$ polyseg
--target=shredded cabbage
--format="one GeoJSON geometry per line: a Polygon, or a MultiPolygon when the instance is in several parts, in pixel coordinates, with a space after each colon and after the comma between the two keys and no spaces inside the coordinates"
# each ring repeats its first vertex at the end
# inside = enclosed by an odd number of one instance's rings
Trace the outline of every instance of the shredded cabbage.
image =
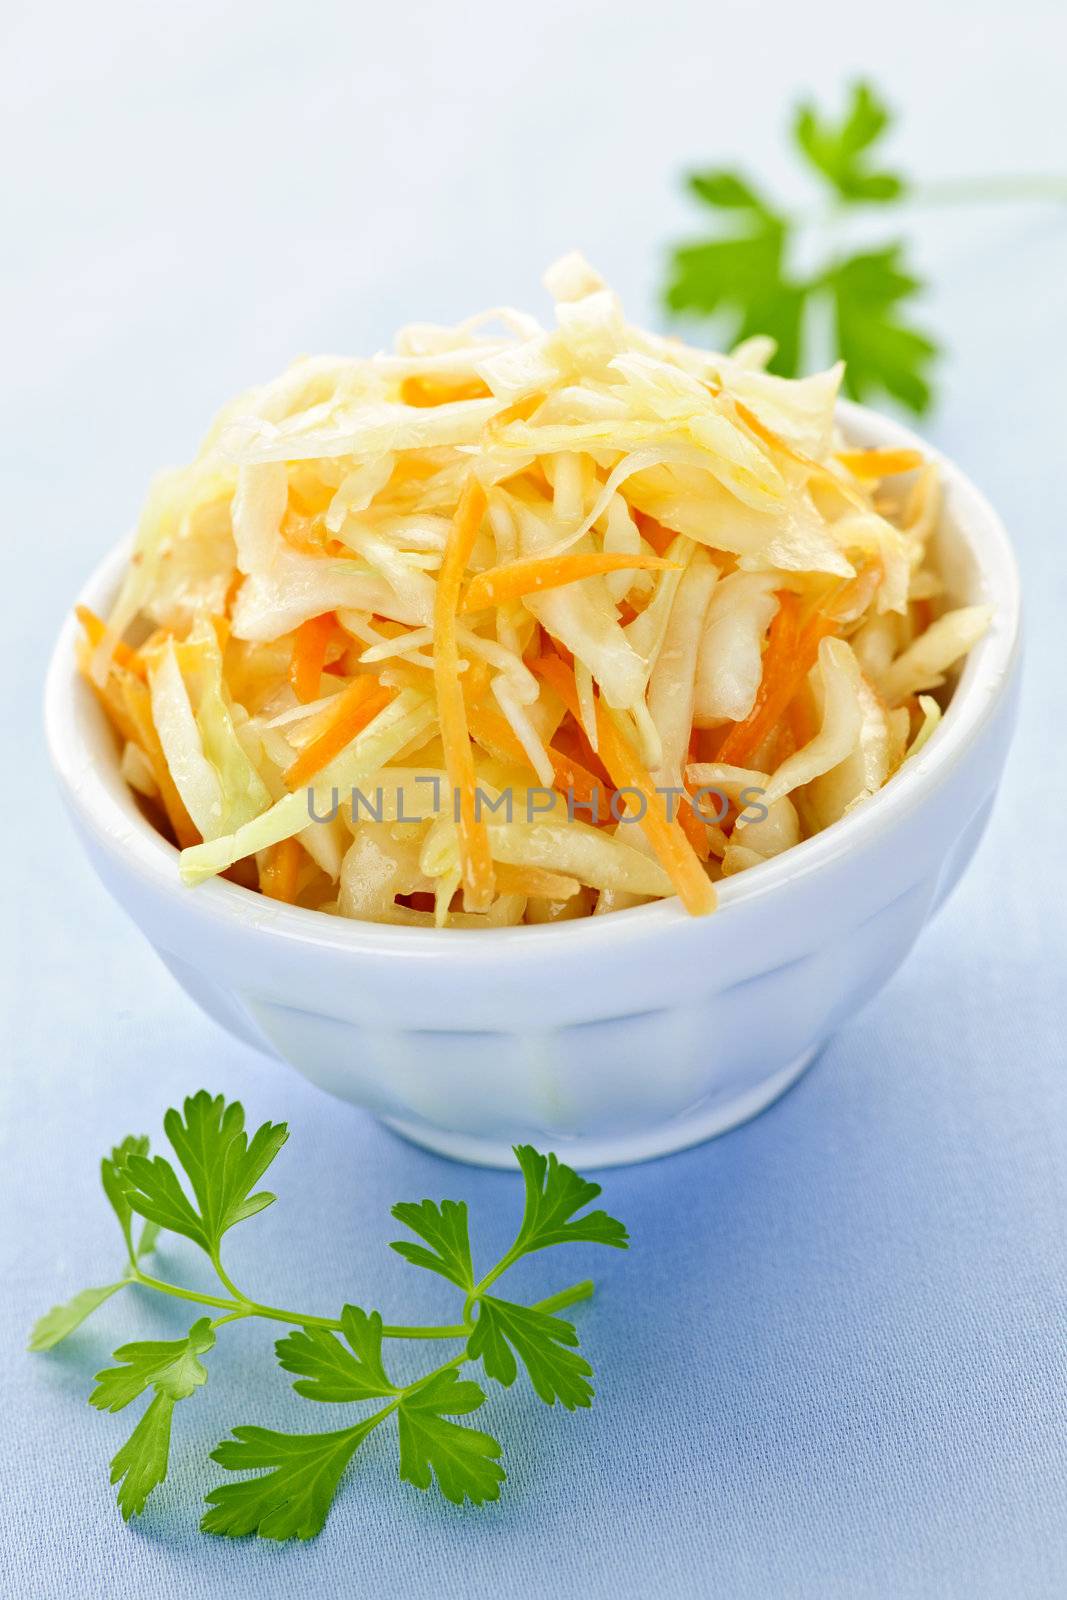
{"type": "Polygon", "coordinates": [[[940,486],[932,463],[883,485],[859,453],[844,450],[834,419],[842,366],[795,381],[766,373],[770,343],[758,335],[727,356],[630,326],[617,297],[579,254],[550,268],[551,325],[503,306],[449,327],[412,323],[385,354],[306,358],[222,410],[195,461],[152,484],[124,580],[108,618],[87,614],[79,660],[120,733],[122,773],[160,828],[182,846],[181,875],[190,884],[220,872],[329,914],[414,927],[494,928],[602,914],[677,892],[694,914],[712,909],[715,882],[785,852],[877,792],[932,734],[942,710],[929,696],[989,626],[989,607],[948,608],[935,550],[940,486]],[[720,814],[701,805],[697,791],[712,786],[726,798],[720,814]]]}

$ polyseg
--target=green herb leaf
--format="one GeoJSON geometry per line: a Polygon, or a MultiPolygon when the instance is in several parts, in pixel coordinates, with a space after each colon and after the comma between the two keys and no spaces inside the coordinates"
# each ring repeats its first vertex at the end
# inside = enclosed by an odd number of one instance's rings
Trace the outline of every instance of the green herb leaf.
{"type": "Polygon", "coordinates": [[[829,183],[842,201],[884,203],[899,198],[906,188],[899,174],[884,169],[876,170],[869,163],[870,153],[890,124],[891,116],[887,107],[868,84],[860,82],[852,85],[850,103],[840,123],[836,124],[808,102],[797,108],[793,129],[796,144],[811,164],[829,183]]]}
{"type": "MultiPolygon", "coordinates": [[[[514,1243],[486,1274],[475,1280],[466,1205],[452,1200],[398,1204],[392,1214],[417,1236],[392,1246],[407,1260],[439,1275],[461,1291],[464,1303],[459,1321],[428,1326],[384,1325],[380,1314],[346,1303],[336,1324],[253,1299],[235,1286],[219,1260],[219,1241],[235,1223],[255,1214],[275,1197],[255,1187],[286,1139],[286,1127],[267,1123],[249,1138],[241,1105],[200,1092],[166,1115],[164,1124],[180,1166],[150,1154],[147,1139],[129,1136],[101,1162],[101,1181],[123,1233],[130,1261],[117,1282],[87,1289],[40,1319],[31,1336],[31,1349],[50,1349],[127,1283],[213,1307],[214,1322],[201,1316],[179,1340],[129,1342],[114,1351],[114,1364],[98,1372],[89,1403],[115,1413],[146,1397],[141,1416],[110,1464],[122,1517],[138,1516],[167,1474],[174,1407],[207,1382],[202,1356],[215,1345],[216,1328],[238,1319],[257,1318],[293,1326],[275,1345],[281,1368],[295,1375],[294,1390],[311,1401],[346,1404],[385,1403],[351,1427],[328,1433],[288,1434],[251,1426],[236,1427],[212,1457],[228,1471],[255,1475],[211,1490],[201,1525],[204,1531],[235,1537],[255,1533],[270,1539],[310,1538],[322,1528],[345,1469],[363,1440],[386,1418],[396,1415],[400,1479],[426,1491],[435,1483],[452,1503],[496,1501],[505,1475],[497,1439],[460,1421],[485,1403],[483,1388],[457,1375],[464,1363],[481,1359],[487,1376],[509,1388],[524,1365],[540,1398],[573,1409],[590,1405],[592,1369],[577,1351],[577,1331],[554,1313],[591,1295],[593,1286],[586,1278],[529,1307],[486,1293],[522,1256],[558,1244],[581,1241],[627,1248],[626,1229],[602,1210],[582,1212],[601,1189],[528,1145],[515,1148],[526,1186],[523,1219],[514,1243]],[[201,1290],[142,1273],[136,1264],[162,1227],[183,1235],[208,1253],[218,1283],[201,1290]],[[382,1361],[385,1335],[401,1340],[458,1341],[460,1354],[402,1387],[394,1383],[382,1361]],[[139,1242],[134,1243],[133,1216],[145,1218],[139,1242]]],[[[728,206],[749,203],[737,190],[711,185],[728,206]]]]}
{"type": "Polygon", "coordinates": [[[474,1279],[468,1223],[468,1212],[466,1203],[444,1200],[439,1205],[427,1199],[420,1202],[402,1202],[394,1206],[391,1213],[394,1218],[407,1226],[429,1245],[429,1249],[405,1240],[392,1242],[390,1247],[410,1262],[438,1274],[465,1290],[473,1289],[474,1279]]]}
{"type": "Polygon", "coordinates": [[[732,315],[731,344],[762,333],[776,340],[775,371],[790,376],[799,368],[805,289],[789,273],[786,257],[790,234],[789,223],[737,173],[715,172],[690,176],[691,191],[708,204],[742,217],[747,224],[741,232],[678,247],[673,253],[665,300],[672,311],[708,316],[721,311],[732,315]]]}
{"type": "Polygon", "coordinates": [[[558,1399],[567,1410],[590,1406],[594,1392],[587,1380],[594,1369],[571,1348],[578,1345],[578,1335],[573,1326],[564,1319],[517,1304],[484,1295],[479,1302],[478,1318],[466,1350],[472,1359],[482,1359],[486,1374],[508,1388],[518,1376],[514,1350],[526,1368],[538,1396],[551,1406],[558,1399]]]}
{"type": "MultiPolygon", "coordinates": [[[[53,1307],[39,1319],[32,1329],[27,1348],[32,1352],[42,1352],[55,1347],[113,1295],[134,1280],[127,1274],[113,1283],[84,1289],[64,1303],[53,1307]]],[[[148,1139],[130,1136],[112,1150],[111,1156],[103,1159],[101,1166],[102,1184],[120,1223],[131,1264],[153,1248],[158,1229],[151,1223],[145,1223],[138,1244],[134,1245],[131,1234],[131,1216],[121,1168],[128,1154],[148,1152],[148,1139]]]]}
{"type": "Polygon", "coordinates": [[[117,1502],[124,1519],[141,1514],[151,1493],[167,1477],[172,1416],[176,1401],[170,1394],[159,1392],[154,1398],[140,1419],[129,1438],[111,1460],[110,1483],[119,1485],[117,1502]]]}
{"type": "Polygon", "coordinates": [[[222,1235],[233,1225],[259,1212],[276,1198],[268,1192],[251,1193],[289,1136],[286,1124],[263,1124],[250,1140],[244,1130],[244,1109],[238,1101],[227,1104],[222,1096],[211,1097],[204,1089],[184,1102],[184,1120],[176,1109],[169,1110],[164,1119],[164,1128],[191,1185],[198,1207],[191,1204],[171,1164],[164,1158],[131,1153],[123,1165],[129,1206],[157,1226],[187,1236],[210,1255],[217,1251],[222,1235]]]}
{"type": "Polygon", "coordinates": [[[715,169],[702,173],[691,173],[686,182],[695,196],[713,206],[725,209],[751,212],[760,218],[781,225],[781,220],[770,205],[747,180],[735,171],[723,169],[715,169]]]}
{"type": "Polygon", "coordinates": [[[121,1347],[113,1353],[121,1365],[96,1374],[98,1387],[90,1397],[90,1403],[100,1409],[118,1412],[151,1387],[156,1393],[128,1439],[111,1461],[111,1483],[119,1485],[118,1503],[124,1519],[142,1512],[149,1495],[167,1476],[171,1423],[175,1403],[188,1397],[207,1381],[208,1373],[198,1357],[215,1346],[215,1335],[206,1317],[197,1321],[182,1340],[134,1342],[121,1347]]]}
{"type": "Polygon", "coordinates": [[[146,1156],[150,1147],[148,1137],[130,1135],[112,1149],[110,1156],[105,1156],[101,1162],[101,1181],[108,1199],[118,1219],[130,1256],[135,1255],[131,1232],[132,1214],[128,1194],[128,1183],[124,1170],[126,1161],[133,1155],[146,1156]]]}
{"type": "Polygon", "coordinates": [[[51,1349],[64,1339],[114,1294],[126,1286],[128,1279],[122,1279],[112,1284],[82,1290],[66,1303],[53,1307],[35,1323],[27,1347],[30,1352],[41,1352],[51,1349]]]}
{"type": "MultiPolygon", "coordinates": [[[[776,342],[768,370],[792,378],[801,370],[811,309],[828,309],[838,354],[846,361],[845,391],[860,398],[882,390],[917,412],[927,409],[931,396],[928,368],[938,349],[926,335],[899,319],[898,306],[921,288],[918,279],[905,267],[901,243],[832,261],[804,279],[789,265],[797,232],[808,223],[781,212],[746,176],[726,169],[690,174],[687,185],[695,197],[721,215],[724,231],[710,238],[686,242],[673,250],[663,299],[670,311],[703,317],[725,316],[730,344],[762,334],[776,342]]],[[[801,155],[831,187],[836,205],[883,204],[903,197],[906,187],[900,175],[877,165],[876,148],[891,121],[887,107],[868,84],[857,83],[839,122],[806,103],[796,110],[793,137],[801,155]]]]}
{"type": "Polygon", "coordinates": [[[513,1147],[523,1174],[525,1186],[525,1210],[519,1233],[508,1255],[511,1260],[554,1245],[575,1242],[590,1242],[622,1249],[628,1248],[628,1234],[623,1224],[602,1210],[579,1216],[574,1215],[602,1193],[601,1186],[582,1177],[552,1154],[544,1155],[528,1144],[513,1147]]]}
{"type": "Polygon", "coordinates": [[[356,1450],[381,1419],[373,1417],[353,1428],[319,1434],[288,1434],[251,1426],[240,1426],[212,1454],[212,1459],[231,1472],[271,1469],[261,1476],[212,1489],[205,1498],[214,1508],[205,1513],[200,1524],[202,1531],[237,1538],[254,1533],[273,1540],[308,1539],[321,1532],[343,1473],[356,1450]]]}
{"type": "Polygon", "coordinates": [[[473,1382],[459,1380],[452,1367],[405,1395],[398,1408],[400,1457],[399,1477],[426,1491],[435,1475],[441,1494],[458,1505],[468,1498],[475,1504],[496,1500],[506,1475],[497,1458],[502,1454],[500,1444],[488,1434],[447,1421],[448,1416],[469,1414],[484,1404],[485,1393],[473,1382]]]}
{"type": "Polygon", "coordinates": [[[343,1335],[350,1348],[346,1348],[331,1331],[311,1326],[292,1333],[276,1342],[277,1357],[284,1370],[302,1375],[293,1387],[301,1395],[320,1402],[352,1402],[390,1395],[398,1392],[386,1374],[382,1362],[382,1320],[378,1312],[368,1314],[358,1307],[345,1305],[341,1317],[343,1335]]]}
{"type": "Polygon", "coordinates": [[[919,414],[927,409],[932,398],[926,370],[937,354],[937,346],[921,332],[898,319],[897,309],[920,290],[922,283],[908,272],[903,260],[904,244],[896,242],[878,251],[853,256],[834,265],[824,279],[833,299],[837,344],[846,365],[844,384],[847,393],[860,400],[883,389],[919,414]]]}
{"type": "Polygon", "coordinates": [[[90,1404],[99,1409],[115,1412],[129,1404],[151,1386],[174,1400],[185,1399],[207,1380],[208,1373],[197,1357],[214,1347],[216,1337],[206,1316],[195,1323],[184,1338],[174,1341],[144,1341],[131,1343],[118,1348],[113,1353],[120,1366],[103,1370],[96,1375],[97,1387],[90,1396],[90,1404]]]}

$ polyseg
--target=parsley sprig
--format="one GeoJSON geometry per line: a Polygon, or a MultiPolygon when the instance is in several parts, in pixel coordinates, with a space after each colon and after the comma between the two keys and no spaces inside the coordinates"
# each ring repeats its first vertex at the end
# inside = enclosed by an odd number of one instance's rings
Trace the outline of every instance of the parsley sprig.
{"type": "Polygon", "coordinates": [[[602,1210],[586,1210],[601,1188],[531,1146],[514,1147],[525,1185],[524,1213],[514,1242],[480,1278],[475,1271],[466,1204],[450,1200],[399,1203],[391,1214],[414,1235],[391,1245],[409,1263],[443,1277],[464,1296],[456,1323],[428,1326],[385,1324],[379,1312],[346,1303],[336,1319],[289,1310],[253,1299],[236,1285],[221,1262],[221,1241],[230,1228],[269,1207],[276,1196],[257,1187],[289,1135],[285,1125],[265,1123],[249,1138],[241,1104],[201,1091],[165,1114],[164,1128],[186,1183],[166,1156],[149,1154],[148,1139],[128,1137],[102,1162],[101,1179],[126,1245],[126,1267],[113,1283],[84,1290],[37,1321],[29,1349],[51,1350],[116,1292],[135,1285],[211,1308],[178,1340],[132,1342],[113,1351],[116,1364],[98,1373],[90,1404],[114,1413],[151,1394],[138,1422],[110,1465],[123,1518],[142,1513],[150,1495],[167,1477],[173,1409],[208,1382],[210,1354],[221,1326],[250,1317],[292,1325],[275,1344],[277,1359],[298,1394],[312,1402],[375,1407],[342,1429],[293,1434],[242,1424],[211,1455],[230,1474],[253,1474],[211,1489],[201,1528],[217,1535],[307,1539],[321,1531],[346,1468],[365,1439],[384,1425],[395,1433],[400,1479],[426,1491],[434,1484],[453,1503],[495,1501],[505,1478],[499,1441],[464,1420],[483,1405],[487,1393],[460,1369],[480,1365],[484,1378],[510,1388],[523,1368],[542,1401],[571,1410],[591,1405],[593,1369],[579,1353],[576,1328],[557,1313],[591,1295],[593,1284],[585,1279],[531,1305],[498,1297],[487,1292],[524,1256],[558,1245],[579,1241],[626,1249],[625,1227],[602,1210]],[[196,1244],[211,1262],[221,1293],[187,1289],[153,1275],[144,1268],[161,1232],[174,1233],[196,1244]],[[385,1340],[454,1341],[459,1347],[451,1357],[405,1385],[391,1377],[383,1350],[385,1340]]]}
{"type": "MultiPolygon", "coordinates": [[[[676,247],[664,299],[671,311],[702,315],[729,313],[734,342],[769,334],[778,345],[770,369],[784,376],[795,376],[803,364],[806,325],[818,301],[830,308],[837,352],[846,363],[844,388],[857,399],[882,389],[919,413],[927,408],[931,398],[929,368],[939,349],[932,339],[905,321],[904,308],[922,285],[906,263],[906,244],[898,239],[876,250],[846,255],[833,254],[807,277],[796,272],[792,258],[800,221],[775,205],[744,176],[724,169],[690,174],[688,188],[702,203],[729,215],[736,226],[713,238],[676,247]]],[[[849,106],[838,123],[807,102],[795,111],[791,133],[798,153],[828,191],[835,212],[898,201],[907,191],[902,175],[877,163],[876,149],[891,121],[889,110],[868,84],[853,85],[849,106]]]]}
{"type": "Polygon", "coordinates": [[[785,377],[795,377],[804,365],[812,325],[822,320],[830,325],[835,353],[845,361],[844,389],[857,400],[885,392],[916,413],[927,411],[932,399],[931,368],[941,352],[936,340],[911,322],[911,302],[924,286],[908,260],[907,242],[900,237],[851,253],[830,249],[813,272],[801,273],[796,264],[798,234],[813,224],[825,231],[864,208],[890,209],[901,202],[931,204],[1010,199],[1067,200],[1067,184],[1058,179],[1015,179],[914,186],[880,159],[879,147],[893,120],[890,110],[869,83],[852,84],[847,107],[837,121],[806,101],[796,108],[790,130],[795,151],[830,203],[815,219],[788,213],[741,173],[723,168],[691,173],[686,180],[690,194],[719,214],[725,225],[711,237],[681,244],[672,251],[664,299],[669,311],[699,317],[724,314],[732,343],[767,334],[777,343],[769,369],[785,377]]]}

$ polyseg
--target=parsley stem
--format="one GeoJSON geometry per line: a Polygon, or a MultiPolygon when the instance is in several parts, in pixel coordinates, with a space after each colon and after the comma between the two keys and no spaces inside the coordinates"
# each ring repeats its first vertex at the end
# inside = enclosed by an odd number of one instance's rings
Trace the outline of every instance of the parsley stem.
{"type": "Polygon", "coordinates": [[[230,1299],[212,1295],[198,1290],[188,1290],[148,1275],[135,1266],[131,1275],[131,1280],[143,1286],[163,1293],[199,1304],[213,1306],[228,1311],[244,1310],[244,1306],[230,1299]]]}
{"type": "Polygon", "coordinates": [[[250,1304],[223,1268],[218,1246],[210,1254],[210,1258],[220,1281],[238,1303],[250,1304]]]}
{"type": "Polygon", "coordinates": [[[394,1325],[383,1325],[382,1332],[384,1338],[416,1340],[456,1338],[466,1338],[472,1329],[466,1323],[447,1326],[429,1327],[394,1325]]]}
{"type": "MultiPolygon", "coordinates": [[[[905,208],[931,210],[962,205],[982,205],[1012,203],[1036,203],[1067,204],[1067,176],[1055,175],[969,177],[935,181],[911,186],[894,199],[896,209],[905,208]]],[[[787,219],[793,227],[826,229],[859,208],[839,201],[828,209],[793,212],[787,219]]],[[[877,203],[868,203],[867,209],[877,209],[877,203]]]]}
{"type": "MultiPolygon", "coordinates": [[[[247,1302],[252,1314],[261,1318],[302,1326],[317,1327],[340,1332],[342,1324],[339,1319],[300,1313],[255,1302],[247,1302]]],[[[383,1337],[401,1339],[438,1339],[466,1337],[470,1331],[469,1326],[458,1324],[444,1326],[384,1325],[382,1331],[383,1337]]]]}
{"type": "Polygon", "coordinates": [[[212,1330],[214,1330],[225,1323],[238,1320],[249,1315],[248,1311],[242,1309],[227,1313],[211,1321],[210,1326],[212,1330]]]}
{"type": "MultiPolygon", "coordinates": [[[[190,1290],[150,1276],[135,1268],[129,1279],[150,1289],[199,1304],[216,1307],[228,1314],[218,1321],[235,1320],[239,1317],[252,1316],[298,1326],[312,1326],[340,1332],[342,1326],[339,1319],[300,1313],[247,1300],[242,1295],[235,1299],[229,1299],[197,1290],[190,1290]]],[[[464,1338],[469,1335],[470,1327],[462,1324],[443,1326],[383,1326],[383,1336],[404,1339],[425,1339],[464,1338]]]]}
{"type": "Polygon", "coordinates": [[[531,1308],[546,1314],[550,1314],[592,1297],[595,1287],[592,1280],[583,1280],[537,1303],[531,1308]]]}
{"type": "Polygon", "coordinates": [[[1040,202],[1067,203],[1067,175],[999,175],[988,177],[975,177],[943,180],[915,185],[901,197],[902,203],[933,208],[941,205],[1040,202]]]}
{"type": "Polygon", "coordinates": [[[340,1320],[308,1314],[303,1315],[285,1309],[261,1304],[257,1302],[247,1302],[251,1314],[259,1318],[302,1326],[311,1326],[323,1328],[333,1331],[339,1331],[341,1327],[340,1320]]]}
{"type": "MultiPolygon", "coordinates": [[[[221,1281],[232,1293],[233,1299],[181,1287],[145,1273],[132,1261],[127,1280],[173,1297],[216,1308],[225,1313],[211,1323],[213,1328],[226,1322],[252,1317],[299,1326],[341,1331],[342,1325],[339,1319],[299,1313],[249,1300],[237,1288],[222,1268],[216,1254],[211,1257],[221,1281]]],[[[481,1295],[513,1262],[506,1256],[467,1296],[463,1323],[447,1325],[382,1325],[382,1337],[401,1340],[467,1339],[473,1328],[472,1311],[481,1295]]],[[[591,1297],[594,1291],[593,1280],[582,1280],[535,1303],[530,1308],[549,1315],[591,1297]]],[[[444,1366],[451,1366],[463,1358],[458,1357],[444,1366]]]]}

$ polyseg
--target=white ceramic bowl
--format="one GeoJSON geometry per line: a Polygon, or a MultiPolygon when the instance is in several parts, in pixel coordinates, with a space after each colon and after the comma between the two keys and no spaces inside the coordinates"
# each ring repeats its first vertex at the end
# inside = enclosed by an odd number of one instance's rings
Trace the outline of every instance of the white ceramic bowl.
{"type": "MultiPolygon", "coordinates": [[[[363,924],[279,904],[218,878],[191,890],[179,882],[176,851],[146,822],[120,776],[115,741],[95,700],[74,669],[74,622],[61,631],[46,686],[46,721],[52,758],[78,832],[100,877],[152,943],[171,972],[205,1011],[242,1040],[286,1060],[328,1092],[370,1110],[407,1136],[456,1159],[510,1166],[510,1143],[525,1139],[584,1168],[635,1161],[687,1147],[756,1114],[795,1080],[833,1031],[886,983],[965,868],[989,816],[1013,726],[1018,676],[1019,596],[1015,563],[1004,528],[984,499],[957,469],[942,460],[946,495],[939,544],[943,568],[956,603],[987,602],[996,609],[992,627],[968,657],[945,718],[926,747],[877,795],[817,837],[720,886],[720,909],[707,919],[691,919],[671,900],[583,921],[480,932],[422,930],[363,924]]],[[[909,432],[855,406],[842,407],[843,424],[856,443],[913,446],[909,432]]],[[[81,598],[105,612],[126,558],[118,550],[98,569],[81,598]]]]}

